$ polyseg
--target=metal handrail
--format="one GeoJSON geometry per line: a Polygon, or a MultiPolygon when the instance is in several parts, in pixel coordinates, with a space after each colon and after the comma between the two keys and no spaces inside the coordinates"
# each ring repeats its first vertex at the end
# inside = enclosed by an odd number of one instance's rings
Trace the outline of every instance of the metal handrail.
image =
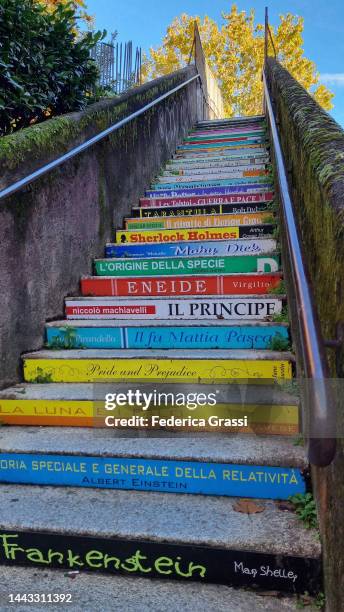
{"type": "Polygon", "coordinates": [[[277,54],[275,44],[273,39],[271,30],[268,22],[267,27],[267,28],[270,40],[273,48],[275,59],[277,59],[277,54]]]}
{"type": "Polygon", "coordinates": [[[307,379],[306,384],[308,392],[308,408],[311,421],[312,432],[319,436],[319,431],[324,437],[310,437],[307,441],[309,460],[311,464],[322,467],[329,465],[335,456],[336,448],[336,440],[331,429],[329,437],[325,437],[325,432],[329,432],[329,425],[334,422],[334,403],[330,392],[328,380],[330,376],[320,325],[309,282],[302,250],[292,201],[290,196],[283,155],[266,76],[264,69],[263,76],[265,102],[269,121],[277,171],[277,175],[281,204],[282,216],[284,223],[289,261],[294,286],[296,303],[298,314],[298,323],[304,371],[307,379]]]}
{"type": "Polygon", "coordinates": [[[110,135],[115,131],[119,129],[165,99],[183,88],[196,79],[200,78],[199,74],[196,75],[187,80],[154,100],[138,110],[81,144],[51,162],[36,170],[22,179],[17,181],[8,187],[0,191],[0,200],[13,194],[29,184],[33,182],[89,148],[110,135]]]}

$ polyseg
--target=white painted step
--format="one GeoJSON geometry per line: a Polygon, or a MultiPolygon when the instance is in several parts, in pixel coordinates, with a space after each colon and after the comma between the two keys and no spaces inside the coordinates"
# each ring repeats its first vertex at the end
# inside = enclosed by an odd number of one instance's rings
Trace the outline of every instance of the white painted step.
{"type": "Polygon", "coordinates": [[[110,298],[88,297],[84,296],[76,297],[67,297],[65,301],[66,315],[68,319],[93,319],[108,320],[115,319],[152,321],[153,320],[176,320],[180,321],[184,319],[189,321],[212,320],[220,321],[223,319],[227,321],[234,320],[263,320],[281,312],[285,296],[262,295],[258,297],[252,296],[228,296],[224,297],[214,296],[191,298],[182,297],[169,299],[162,297],[157,297],[150,299],[120,297],[110,298]]]}

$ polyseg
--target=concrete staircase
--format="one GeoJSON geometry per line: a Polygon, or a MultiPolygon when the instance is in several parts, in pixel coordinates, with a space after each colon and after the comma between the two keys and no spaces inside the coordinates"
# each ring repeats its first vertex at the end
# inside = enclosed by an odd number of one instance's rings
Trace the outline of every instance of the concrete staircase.
{"type": "MultiPolygon", "coordinates": [[[[201,603],[207,609],[296,609],[294,599],[277,600],[276,594],[318,593],[321,589],[321,551],[316,532],[306,529],[285,501],[292,495],[305,492],[310,485],[303,448],[294,444],[299,431],[299,399],[293,391],[294,357],[291,348],[276,221],[273,185],[264,117],[200,122],[185,140],[115,235],[114,243],[106,245],[105,258],[94,261],[94,275],[81,279],[81,296],[66,297],[66,320],[46,323],[46,348],[23,356],[24,382],[0,393],[1,491],[0,559],[3,564],[45,569],[46,580],[61,585],[61,575],[52,568],[81,572],[79,585],[84,585],[83,571],[98,572],[97,584],[112,592],[153,592],[148,610],[162,610],[167,596],[172,609],[195,609],[201,603]],[[272,592],[264,598],[250,591],[237,592],[227,587],[241,587],[272,592]]],[[[122,598],[122,609],[143,610],[142,599],[122,598]]],[[[11,569],[14,577],[29,585],[33,569],[11,569]]]]}

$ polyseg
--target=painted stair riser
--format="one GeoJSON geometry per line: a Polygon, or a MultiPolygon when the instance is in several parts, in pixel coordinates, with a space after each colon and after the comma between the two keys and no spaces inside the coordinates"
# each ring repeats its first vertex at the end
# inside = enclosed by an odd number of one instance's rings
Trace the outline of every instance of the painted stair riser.
{"type": "Polygon", "coordinates": [[[238,142],[251,140],[256,141],[265,141],[267,137],[266,130],[259,130],[261,131],[253,130],[253,131],[249,129],[244,131],[243,130],[225,134],[226,133],[220,133],[216,131],[212,133],[208,132],[208,133],[204,135],[200,135],[196,132],[197,133],[191,133],[183,139],[183,143],[196,142],[200,142],[212,140],[221,141],[238,142]]]}
{"type": "Polygon", "coordinates": [[[262,466],[163,460],[110,457],[51,454],[2,453],[0,461],[0,482],[5,483],[116,489],[190,494],[269,499],[287,499],[291,495],[306,493],[305,479],[300,469],[262,466]]]}
{"type": "Polygon", "coordinates": [[[183,229],[192,228],[215,227],[237,226],[258,225],[274,222],[274,217],[271,211],[256,213],[247,213],[239,215],[228,214],[218,215],[197,215],[186,218],[181,216],[172,218],[156,219],[149,220],[133,218],[129,218],[125,219],[125,230],[132,230],[165,229],[183,229]]]}
{"type": "MultiPolygon", "coordinates": [[[[235,549],[216,548],[212,546],[153,541],[138,539],[133,540],[116,538],[44,531],[23,530],[11,531],[3,529],[0,534],[0,563],[9,566],[23,565],[33,567],[39,570],[51,568],[65,569],[69,571],[88,571],[106,573],[112,575],[138,576],[153,579],[175,579],[190,582],[223,584],[228,586],[261,588],[265,590],[315,594],[321,590],[321,566],[320,559],[247,552],[235,549]]],[[[66,531],[70,531],[67,522],[66,531]]]]}
{"type": "Polygon", "coordinates": [[[187,242],[192,241],[227,240],[225,241],[249,238],[255,239],[266,236],[272,236],[275,228],[274,224],[263,224],[251,226],[231,226],[216,228],[202,229],[194,228],[189,230],[185,229],[175,230],[146,230],[142,231],[130,230],[116,230],[116,244],[137,244],[166,243],[187,242]]]}
{"type": "Polygon", "coordinates": [[[133,219],[154,219],[154,218],[182,216],[183,217],[203,215],[214,215],[218,214],[241,215],[254,214],[269,211],[272,216],[273,214],[273,209],[265,202],[262,202],[254,204],[247,203],[242,205],[226,204],[208,204],[204,206],[176,206],[152,208],[142,208],[138,207],[132,209],[131,214],[133,219]]]}
{"type": "Polygon", "coordinates": [[[266,128],[263,126],[256,126],[252,125],[250,126],[242,127],[211,129],[207,130],[197,129],[192,129],[189,133],[187,138],[195,138],[212,136],[227,137],[225,136],[233,137],[231,136],[237,137],[242,136],[246,137],[250,135],[254,136],[261,135],[266,135],[266,128]]]}
{"type": "Polygon", "coordinates": [[[231,158],[227,158],[224,156],[211,158],[203,160],[199,159],[191,159],[187,160],[177,159],[173,159],[166,163],[165,170],[168,172],[176,172],[180,170],[188,172],[203,171],[216,171],[218,168],[221,172],[222,169],[229,172],[242,171],[243,169],[262,168],[266,168],[270,161],[268,155],[257,157],[239,158],[235,159],[231,158]]]}
{"type": "Polygon", "coordinates": [[[259,155],[255,154],[254,156],[245,154],[233,156],[225,155],[203,155],[205,156],[196,155],[185,157],[180,156],[172,158],[165,166],[165,171],[177,171],[181,169],[195,171],[193,170],[213,171],[217,169],[227,169],[229,172],[234,171],[238,171],[247,166],[251,167],[257,165],[262,165],[267,168],[271,161],[270,156],[266,153],[263,155],[259,155]]]}
{"type": "Polygon", "coordinates": [[[277,245],[276,241],[270,237],[265,239],[250,239],[223,241],[209,240],[211,241],[201,241],[152,244],[110,244],[106,245],[105,256],[111,258],[118,258],[171,257],[214,256],[239,256],[262,255],[269,254],[276,251],[277,245]]]}
{"type": "Polygon", "coordinates": [[[260,144],[254,143],[252,144],[246,141],[242,143],[216,143],[217,146],[210,147],[206,145],[202,147],[197,145],[185,144],[178,145],[171,159],[175,159],[176,157],[209,156],[207,155],[216,156],[247,156],[251,157],[265,155],[269,155],[269,143],[267,142],[260,144]]]}
{"type": "Polygon", "coordinates": [[[225,158],[230,157],[237,159],[237,158],[266,156],[271,155],[267,144],[262,144],[252,143],[254,144],[248,143],[243,144],[233,143],[213,143],[196,145],[188,144],[177,147],[175,154],[171,159],[182,159],[186,160],[198,158],[196,159],[211,157],[221,157],[225,158]]]}
{"type": "Polygon", "coordinates": [[[192,150],[188,152],[178,150],[175,152],[167,163],[173,164],[184,163],[198,163],[199,160],[208,161],[237,161],[242,160],[265,159],[269,158],[270,154],[268,148],[257,148],[253,149],[251,148],[241,147],[237,149],[227,149],[223,151],[215,149],[211,150],[192,150]]]}
{"type": "Polygon", "coordinates": [[[268,257],[244,256],[233,257],[207,257],[201,258],[197,257],[187,258],[183,257],[179,258],[139,259],[134,259],[126,260],[122,258],[113,260],[108,259],[95,261],[95,271],[98,276],[130,276],[175,275],[192,275],[213,274],[217,271],[222,274],[243,273],[252,273],[250,272],[267,273],[276,272],[280,270],[280,257],[277,255],[271,255],[268,257]]]}
{"type": "Polygon", "coordinates": [[[260,184],[246,186],[242,185],[231,186],[195,188],[184,188],[179,187],[171,189],[166,189],[148,190],[144,193],[146,198],[169,198],[203,196],[231,196],[241,194],[260,194],[271,193],[272,189],[272,186],[260,184]]]}
{"type": "Polygon", "coordinates": [[[130,277],[130,279],[117,277],[90,277],[81,279],[81,291],[83,296],[135,296],[139,297],[156,296],[189,296],[220,295],[263,295],[278,290],[282,278],[281,273],[259,274],[248,274],[226,275],[188,277],[176,276],[172,278],[160,277],[130,277]]]}
{"type": "Polygon", "coordinates": [[[187,382],[192,383],[224,384],[240,380],[259,381],[270,385],[272,380],[290,380],[292,376],[292,364],[287,360],[274,360],[267,357],[263,360],[247,359],[216,359],[211,356],[207,359],[187,359],[131,358],[96,358],[58,359],[52,355],[50,359],[32,358],[24,358],[24,381],[29,382],[60,382],[64,383],[73,382],[116,382],[147,381],[177,383],[187,382]]]}
{"type": "Polygon", "coordinates": [[[250,326],[208,327],[171,327],[167,326],[155,327],[122,327],[118,328],[108,327],[61,328],[51,327],[46,328],[47,346],[53,348],[68,348],[72,349],[79,348],[132,349],[139,348],[168,349],[172,348],[191,349],[267,349],[273,347],[273,342],[277,340],[288,345],[289,339],[288,328],[276,325],[269,327],[250,326]]]}
{"type": "Polygon", "coordinates": [[[266,129],[261,127],[255,127],[251,126],[246,128],[223,129],[215,130],[195,130],[191,131],[186,139],[188,141],[193,139],[200,140],[212,138],[238,138],[240,137],[249,138],[250,136],[255,137],[259,137],[266,136],[266,129]]]}
{"type": "Polygon", "coordinates": [[[242,150],[246,152],[251,150],[260,149],[266,152],[267,148],[267,144],[265,140],[260,139],[258,143],[253,139],[249,140],[242,140],[234,142],[209,142],[205,143],[195,144],[188,143],[177,146],[176,151],[178,152],[199,151],[203,152],[204,150],[229,151],[233,150],[235,151],[242,150]]]}
{"type": "Polygon", "coordinates": [[[261,177],[269,174],[265,164],[260,165],[235,167],[233,168],[228,167],[200,168],[186,168],[182,166],[178,169],[165,169],[162,174],[157,177],[160,181],[164,181],[173,177],[180,179],[178,180],[185,179],[183,181],[192,180],[192,177],[199,176],[209,178],[225,178],[232,179],[230,178],[261,177]]]}
{"type": "Polygon", "coordinates": [[[261,193],[241,194],[212,196],[214,195],[203,196],[179,197],[162,197],[140,198],[140,208],[154,208],[167,207],[167,208],[187,206],[191,207],[195,206],[221,205],[223,206],[240,205],[244,206],[249,204],[268,203],[274,201],[274,193],[269,191],[261,193]]]}
{"type": "Polygon", "coordinates": [[[190,146],[216,145],[225,146],[238,145],[265,144],[266,142],[266,134],[257,134],[259,135],[235,136],[217,136],[215,135],[201,138],[193,137],[189,137],[184,140],[181,146],[190,146]]]}
{"type": "Polygon", "coordinates": [[[174,181],[174,177],[170,177],[170,180],[166,182],[159,180],[151,185],[151,190],[159,190],[180,188],[182,187],[188,189],[197,188],[216,187],[241,186],[250,187],[253,185],[257,187],[261,186],[271,190],[273,187],[270,176],[237,179],[233,178],[226,178],[212,179],[211,176],[209,178],[195,177],[189,177],[187,181],[179,181],[178,177],[174,181]]]}
{"type": "MultiPolygon", "coordinates": [[[[133,431],[158,430],[172,433],[185,431],[197,433],[208,432],[244,434],[294,436],[299,433],[299,409],[296,405],[250,404],[244,403],[240,404],[229,403],[210,406],[199,407],[192,411],[192,416],[205,421],[204,426],[199,423],[196,428],[192,424],[177,427],[174,420],[170,423],[169,419],[176,417],[184,420],[191,415],[186,406],[175,407],[162,405],[146,411],[148,418],[148,426],[144,426],[135,420],[131,426],[129,420],[138,415],[137,408],[127,405],[116,408],[116,418],[126,419],[126,426],[120,425],[115,430],[129,429],[133,431]],[[226,419],[241,419],[247,417],[248,425],[241,427],[231,427],[225,425],[226,419]],[[160,422],[152,424],[152,416],[158,416],[160,422]],[[209,418],[215,416],[219,420],[215,423],[209,418]]],[[[2,424],[62,427],[87,427],[106,428],[105,419],[110,414],[104,407],[104,401],[77,400],[46,400],[0,399],[0,415],[2,424]]]]}
{"type": "Polygon", "coordinates": [[[264,320],[269,317],[282,313],[282,297],[263,296],[259,298],[251,297],[217,299],[212,297],[192,299],[188,298],[167,299],[159,298],[154,301],[141,299],[114,298],[106,299],[66,299],[66,319],[96,319],[153,320],[164,320],[168,321],[181,320],[199,321],[224,319],[229,320],[264,320]]]}

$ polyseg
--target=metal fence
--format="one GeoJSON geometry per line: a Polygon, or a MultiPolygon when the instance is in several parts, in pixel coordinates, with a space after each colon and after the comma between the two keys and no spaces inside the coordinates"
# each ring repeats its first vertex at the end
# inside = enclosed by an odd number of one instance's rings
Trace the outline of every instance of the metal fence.
{"type": "Polygon", "coordinates": [[[141,48],[136,47],[134,54],[133,51],[133,44],[130,40],[129,42],[112,44],[102,42],[97,44],[91,51],[91,57],[97,64],[100,73],[99,80],[99,85],[106,87],[118,94],[123,92],[136,85],[141,84],[142,53],[141,48]]]}

